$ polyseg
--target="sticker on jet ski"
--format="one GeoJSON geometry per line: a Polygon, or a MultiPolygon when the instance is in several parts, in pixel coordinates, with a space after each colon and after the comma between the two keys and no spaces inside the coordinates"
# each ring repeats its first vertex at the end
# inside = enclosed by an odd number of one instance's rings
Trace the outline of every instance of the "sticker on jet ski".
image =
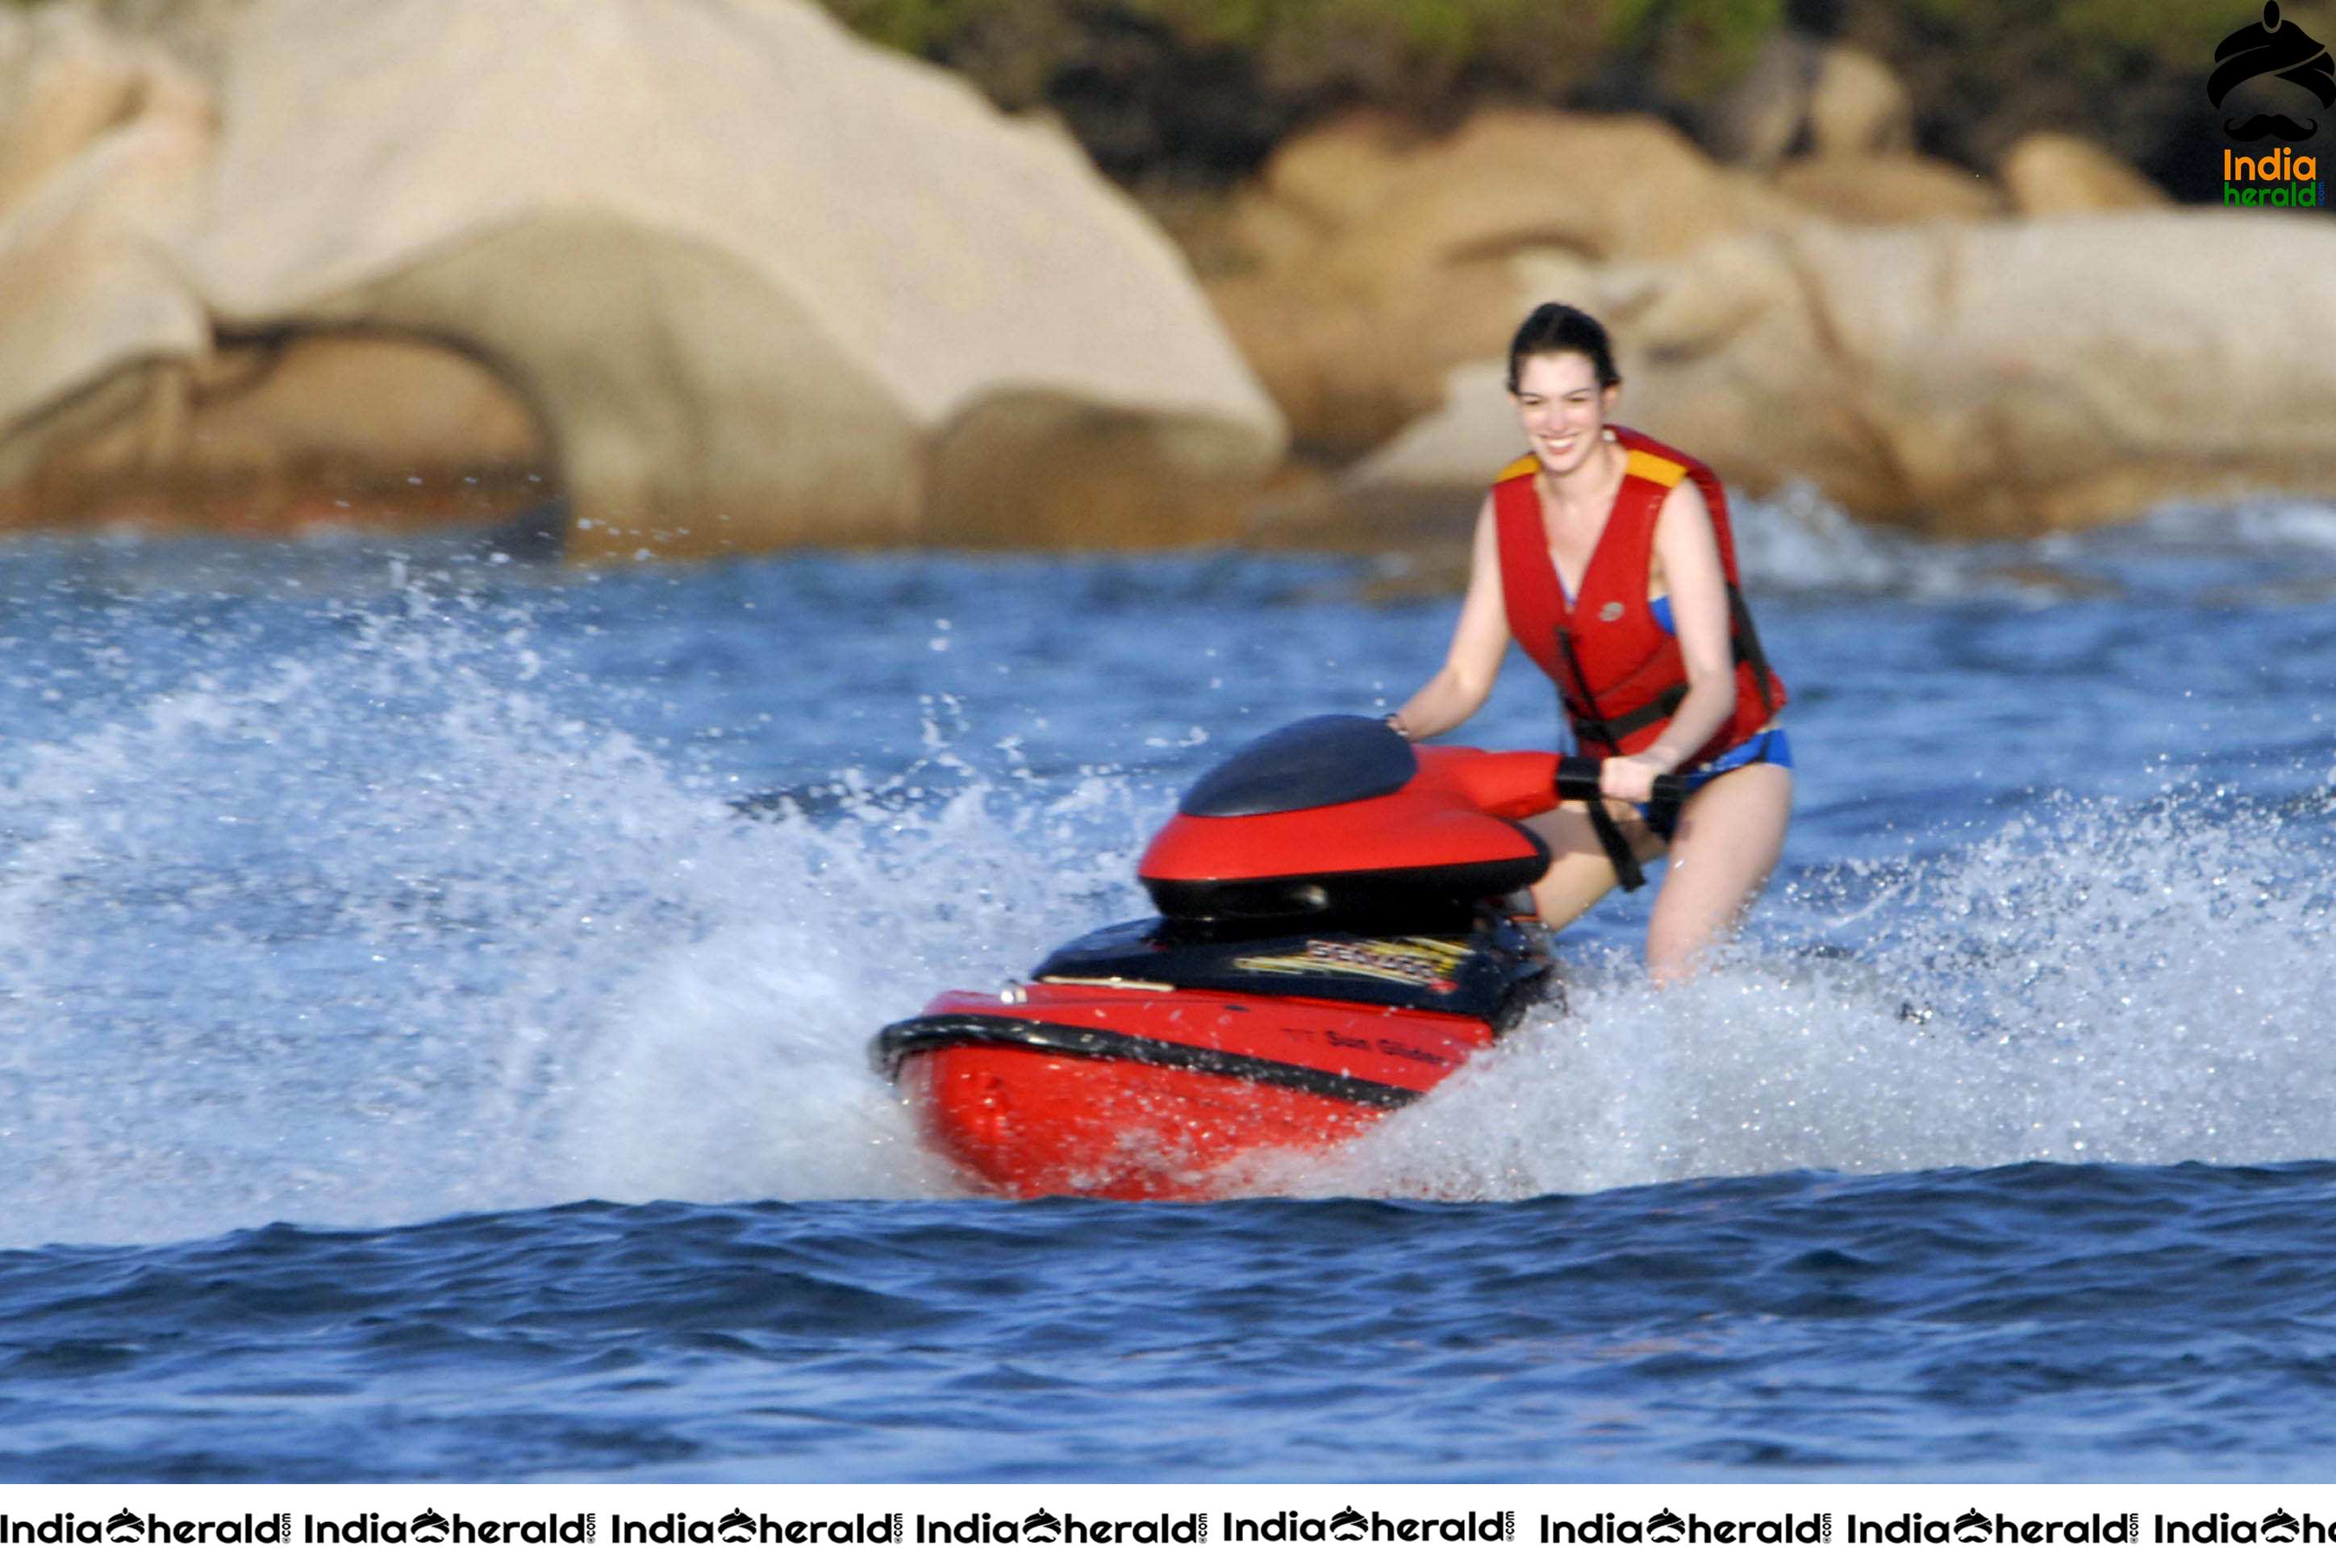
{"type": "Polygon", "coordinates": [[[1231,961],[1234,968],[1250,972],[1291,975],[1349,975],[1383,979],[1443,993],[1456,989],[1454,975],[1471,954],[1465,943],[1426,938],[1396,940],[1309,940],[1302,953],[1239,957],[1231,961]]]}

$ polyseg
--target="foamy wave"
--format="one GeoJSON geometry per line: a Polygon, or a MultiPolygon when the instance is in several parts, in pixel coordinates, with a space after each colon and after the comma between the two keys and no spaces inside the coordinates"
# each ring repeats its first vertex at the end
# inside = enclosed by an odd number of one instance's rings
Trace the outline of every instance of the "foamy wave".
{"type": "Polygon", "coordinates": [[[2323,1020],[2336,1014],[2336,971],[2324,961],[2336,890],[2324,870],[2331,828],[2325,798],[2282,815],[2220,810],[2212,796],[2187,795],[2136,809],[2065,801],[1950,862],[1903,870],[1887,896],[1841,925],[1856,946],[1825,958],[1745,951],[1703,980],[1657,994],[1626,964],[1576,974],[1567,1010],[1532,1017],[1502,1051],[1332,1159],[1273,1172],[1268,1182],[1297,1192],[1492,1199],[1802,1168],[1864,1173],[2032,1161],[2254,1164],[2336,1155],[2336,1106],[2324,1093],[2323,1020]]]}
{"type": "MultiPolygon", "coordinates": [[[[928,758],[956,787],[857,777],[810,810],[748,819],[619,732],[567,716],[517,677],[524,648],[427,628],[371,626],[347,660],[277,667],[238,690],[210,677],[67,745],[41,749],[0,798],[14,848],[0,889],[0,968],[30,1030],[6,1057],[12,1218],[0,1242],[146,1238],[280,1220],[371,1224],[578,1199],[903,1198],[959,1191],[863,1060],[869,1032],[943,988],[1017,978],[1065,937],[1140,910],[1128,872],[1166,794],[1106,775],[1050,784],[972,774],[939,722],[928,758]],[[170,989],[118,971],[143,941],[170,989]]],[[[2251,1163],[2336,1154],[2336,1108],[2322,1096],[2318,1021],[2336,1013],[2325,794],[2274,815],[2197,792],[2136,808],[2062,800],[1950,859],[1844,872],[1774,898],[1755,930],[1823,933],[1825,955],[1752,945],[1702,981],[1655,994],[1631,961],[1578,948],[1567,1008],[1529,1018],[1503,1050],[1344,1152],[1260,1174],[1259,1192],[1488,1199],[1798,1168],[1871,1172],[2037,1160],[2251,1163]]]]}
{"type": "Polygon", "coordinates": [[[2157,543],[2225,550],[2233,546],[2259,550],[2299,550],[2336,556],[2336,502],[2306,498],[2257,497],[2230,502],[2171,504],[2156,510],[2134,527],[2137,534],[2157,543]]]}
{"type": "Polygon", "coordinates": [[[0,788],[0,1000],[17,1021],[0,1056],[0,1174],[13,1195],[0,1243],[151,1239],[283,1220],[365,1225],[578,1199],[905,1196],[949,1189],[861,1054],[870,1031],[945,985],[1017,975],[1066,932],[1129,912],[1128,867],[1141,828],[1163,809],[1124,778],[977,777],[954,754],[942,706],[914,780],[844,779],[819,812],[742,816],[715,788],[608,723],[575,713],[518,618],[447,618],[417,595],[400,611],[358,615],[315,653],[236,674],[229,661],[23,755],[0,788]]]}
{"type": "MultiPolygon", "coordinates": [[[[1059,941],[1144,908],[1131,868],[1181,775],[1077,773],[1075,744],[1039,778],[1005,745],[976,755],[946,698],[928,703],[924,735],[852,736],[847,755],[909,757],[901,767],[807,778],[760,816],[608,715],[639,695],[592,687],[509,604],[442,604],[411,586],[388,608],[304,607],[296,638],[255,638],[225,609],[184,671],[155,660],[112,678],[102,618],[69,621],[71,677],[22,663],[5,676],[58,738],[0,758],[0,1179],[12,1195],[0,1243],[150,1239],[281,1220],[363,1225],[578,1199],[906,1197],[954,1191],[862,1057],[869,1033],[943,989],[1020,977],[1059,941]]],[[[2139,807],[2072,799],[2034,807],[1970,850],[1960,826],[1894,860],[1772,894],[1747,952],[1703,982],[1654,995],[1628,961],[1580,960],[1569,1011],[1529,1018],[1505,1050],[1336,1158],[1276,1173],[1265,1190],[1491,1198],[1801,1167],[1878,1171],[2038,1159],[2247,1162],[2336,1154],[2336,1127],[2317,1092],[2317,1021],[2336,1013],[2325,791],[2271,812],[2202,790],[2139,807]]],[[[1311,691],[1321,646],[1290,636],[1260,691],[1311,691]]],[[[1341,657],[1383,623],[1325,622],[1341,657]]],[[[1783,550],[1753,510],[1747,550],[1783,550]]],[[[1854,572],[1898,570],[1850,545],[1854,572]]]]}
{"type": "Polygon", "coordinates": [[[1810,484],[1799,481],[1760,501],[1731,494],[1730,511],[1740,570],[1748,585],[1756,591],[1892,593],[1937,597],[1969,592],[1985,583],[1986,570],[1967,548],[1926,541],[1915,535],[1859,523],[1810,484]]]}
{"type": "MultiPolygon", "coordinates": [[[[1795,482],[1767,499],[1730,498],[1742,573],[1757,591],[1881,594],[1925,599],[2011,592],[2028,599],[2046,601],[2117,590],[2116,577],[2100,575],[2121,550],[2336,558],[2336,503],[2309,499],[2263,497],[2227,502],[2169,502],[2134,521],[2077,533],[2049,533],[2027,541],[1949,541],[1858,521],[1806,482],[1795,482]]],[[[2321,571],[2336,570],[2333,559],[2321,571]]]]}

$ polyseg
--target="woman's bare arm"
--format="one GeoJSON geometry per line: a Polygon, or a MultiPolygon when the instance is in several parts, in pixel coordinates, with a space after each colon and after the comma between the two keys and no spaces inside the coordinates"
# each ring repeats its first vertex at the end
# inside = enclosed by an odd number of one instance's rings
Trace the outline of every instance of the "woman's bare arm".
{"type": "Polygon", "coordinates": [[[1475,531],[1468,588],[1443,669],[1397,709],[1395,716],[1405,734],[1422,740],[1455,728],[1475,714],[1488,697],[1510,638],[1503,595],[1494,509],[1489,495],[1479,511],[1475,531]]]}

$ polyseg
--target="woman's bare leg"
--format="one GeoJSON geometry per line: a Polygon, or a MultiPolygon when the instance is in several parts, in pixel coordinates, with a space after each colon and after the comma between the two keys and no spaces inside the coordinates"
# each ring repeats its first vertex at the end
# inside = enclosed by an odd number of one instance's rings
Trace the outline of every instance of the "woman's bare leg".
{"type": "Polygon", "coordinates": [[[1650,974],[1659,986],[1692,974],[1703,952],[1734,928],[1767,881],[1780,857],[1792,799],[1791,770],[1769,764],[1752,764],[1726,773],[1699,788],[1683,808],[1669,849],[1669,870],[1649,920],[1647,959],[1650,974]]]}
{"type": "MultiPolygon", "coordinates": [[[[1598,840],[1583,803],[1571,803],[1525,822],[1552,849],[1552,868],[1532,889],[1538,917],[1552,930],[1567,925],[1585,912],[1619,883],[1612,865],[1598,840]]],[[[1663,845],[1628,803],[1609,802],[1610,813],[1642,863],[1662,854],[1663,845]]]]}

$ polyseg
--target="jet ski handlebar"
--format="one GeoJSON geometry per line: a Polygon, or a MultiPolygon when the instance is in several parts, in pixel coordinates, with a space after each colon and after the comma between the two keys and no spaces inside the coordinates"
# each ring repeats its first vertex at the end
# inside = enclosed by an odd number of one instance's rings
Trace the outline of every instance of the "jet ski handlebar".
{"type": "MultiPolygon", "coordinates": [[[[1598,759],[1576,755],[1560,756],[1556,767],[1556,787],[1558,798],[1564,801],[1594,801],[1603,798],[1601,784],[1602,763],[1598,759]]],[[[1686,801],[1690,791],[1685,781],[1677,774],[1657,774],[1650,791],[1655,803],[1678,803],[1686,801]]]]}
{"type": "MultiPolygon", "coordinates": [[[[1187,790],[1180,802],[1179,816],[1212,822],[1320,810],[1404,797],[1418,811],[1443,798],[1504,819],[1517,820],[1538,814],[1566,800],[1600,801],[1601,765],[1594,760],[1542,751],[1488,752],[1471,747],[1415,744],[1377,719],[1334,714],[1300,720],[1252,742],[1221,762],[1187,790]]],[[[1660,774],[1654,781],[1652,799],[1666,803],[1683,801],[1689,792],[1675,774],[1660,774]]]]}

